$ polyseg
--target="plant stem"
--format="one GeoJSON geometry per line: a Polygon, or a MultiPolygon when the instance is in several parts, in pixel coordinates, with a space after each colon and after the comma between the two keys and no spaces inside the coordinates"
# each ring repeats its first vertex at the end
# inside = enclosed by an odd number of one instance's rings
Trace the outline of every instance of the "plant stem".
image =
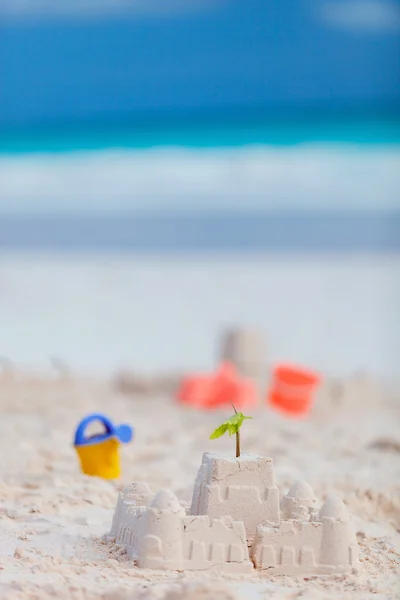
{"type": "MultiPolygon", "coordinates": [[[[236,433],[236,458],[240,457],[240,430],[238,429],[236,433]]],[[[235,414],[237,414],[237,411],[235,407],[232,402],[232,406],[234,410],[235,414]]]]}

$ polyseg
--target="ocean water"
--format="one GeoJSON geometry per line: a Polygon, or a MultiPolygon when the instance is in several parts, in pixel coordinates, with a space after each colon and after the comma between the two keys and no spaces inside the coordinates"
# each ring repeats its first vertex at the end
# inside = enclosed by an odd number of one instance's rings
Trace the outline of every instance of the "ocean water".
{"type": "Polygon", "coordinates": [[[352,115],[326,119],[320,117],[276,119],[251,114],[246,117],[206,118],[106,125],[63,126],[3,132],[0,144],[0,247],[3,252],[27,249],[66,252],[171,252],[175,253],[240,252],[397,252],[400,248],[400,127],[397,118],[356,118],[352,115]]]}
{"type": "Polygon", "coordinates": [[[325,111],[308,108],[285,110],[243,108],[238,110],[215,111],[161,112],[156,115],[150,113],[130,118],[122,115],[114,120],[66,121],[44,123],[37,125],[26,123],[18,127],[2,126],[0,130],[0,155],[11,153],[55,153],[77,151],[95,151],[113,148],[136,149],[163,148],[234,148],[250,146],[280,147],[307,144],[371,146],[391,146],[400,144],[400,116],[397,110],[375,111],[348,109],[325,111]]]}

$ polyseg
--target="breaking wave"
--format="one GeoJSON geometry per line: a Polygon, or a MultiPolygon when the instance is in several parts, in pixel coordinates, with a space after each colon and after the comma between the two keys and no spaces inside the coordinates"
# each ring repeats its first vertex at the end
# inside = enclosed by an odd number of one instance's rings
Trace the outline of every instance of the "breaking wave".
{"type": "Polygon", "coordinates": [[[161,148],[149,150],[112,150],[58,154],[0,155],[0,214],[45,214],[51,212],[89,213],[182,210],[230,211],[243,210],[333,210],[392,211],[398,208],[398,191],[400,187],[400,146],[365,146],[313,144],[309,145],[277,148],[264,146],[223,149],[207,149],[161,148]]]}

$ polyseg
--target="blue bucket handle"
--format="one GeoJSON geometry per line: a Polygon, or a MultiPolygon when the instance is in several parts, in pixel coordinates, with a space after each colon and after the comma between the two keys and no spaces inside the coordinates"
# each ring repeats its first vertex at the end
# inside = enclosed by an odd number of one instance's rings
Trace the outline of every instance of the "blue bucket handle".
{"type": "Polygon", "coordinates": [[[82,420],[78,426],[75,433],[74,444],[76,446],[100,442],[115,436],[121,443],[126,443],[130,442],[133,436],[133,429],[128,425],[123,424],[117,427],[115,427],[111,420],[103,414],[97,413],[89,415],[82,420]],[[86,428],[94,421],[99,421],[105,426],[106,433],[87,438],[85,435],[86,428]]]}
{"type": "Polygon", "coordinates": [[[88,442],[92,439],[85,436],[85,431],[90,424],[95,421],[100,421],[104,426],[106,431],[105,434],[100,434],[97,438],[105,439],[114,435],[115,435],[115,428],[113,424],[110,419],[103,415],[99,413],[96,413],[89,415],[82,420],[76,429],[74,443],[76,445],[82,445],[88,442]]]}

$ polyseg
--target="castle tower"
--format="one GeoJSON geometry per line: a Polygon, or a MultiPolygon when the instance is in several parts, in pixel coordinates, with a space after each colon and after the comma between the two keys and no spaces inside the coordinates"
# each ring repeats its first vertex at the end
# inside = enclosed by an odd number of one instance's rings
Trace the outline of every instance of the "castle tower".
{"type": "Polygon", "coordinates": [[[123,489],[121,493],[119,494],[110,532],[109,537],[113,538],[118,536],[119,529],[128,516],[127,508],[134,506],[145,506],[154,499],[154,494],[146,482],[133,482],[123,489]]]}
{"type": "Polygon", "coordinates": [[[281,510],[281,519],[298,519],[302,518],[306,519],[309,513],[317,509],[317,500],[311,487],[305,480],[300,480],[294,483],[286,495],[282,498],[280,506],[281,510]]]}
{"type": "Polygon", "coordinates": [[[146,533],[140,542],[138,549],[138,563],[140,568],[181,570],[183,567],[183,551],[182,546],[183,526],[182,519],[186,514],[173,492],[167,489],[163,489],[158,492],[144,514],[145,523],[143,523],[143,529],[146,533]]]}
{"type": "Polygon", "coordinates": [[[319,512],[319,519],[323,525],[321,548],[320,564],[326,566],[339,567],[347,570],[358,565],[358,546],[354,529],[350,516],[343,502],[338,498],[334,496],[329,496],[319,512]]]}
{"type": "Polygon", "coordinates": [[[238,373],[242,376],[251,380],[260,392],[266,378],[266,354],[264,340],[262,336],[257,332],[245,329],[229,330],[224,333],[221,339],[220,346],[220,360],[232,363],[237,369],[238,373]]]}
{"type": "Polygon", "coordinates": [[[266,521],[277,523],[280,517],[279,504],[279,492],[274,480],[272,459],[249,455],[243,455],[238,458],[228,458],[209,453],[205,453],[195,481],[191,509],[191,515],[207,515],[212,519],[229,515],[236,521],[243,521],[245,527],[248,543],[253,542],[257,525],[266,521]]]}

